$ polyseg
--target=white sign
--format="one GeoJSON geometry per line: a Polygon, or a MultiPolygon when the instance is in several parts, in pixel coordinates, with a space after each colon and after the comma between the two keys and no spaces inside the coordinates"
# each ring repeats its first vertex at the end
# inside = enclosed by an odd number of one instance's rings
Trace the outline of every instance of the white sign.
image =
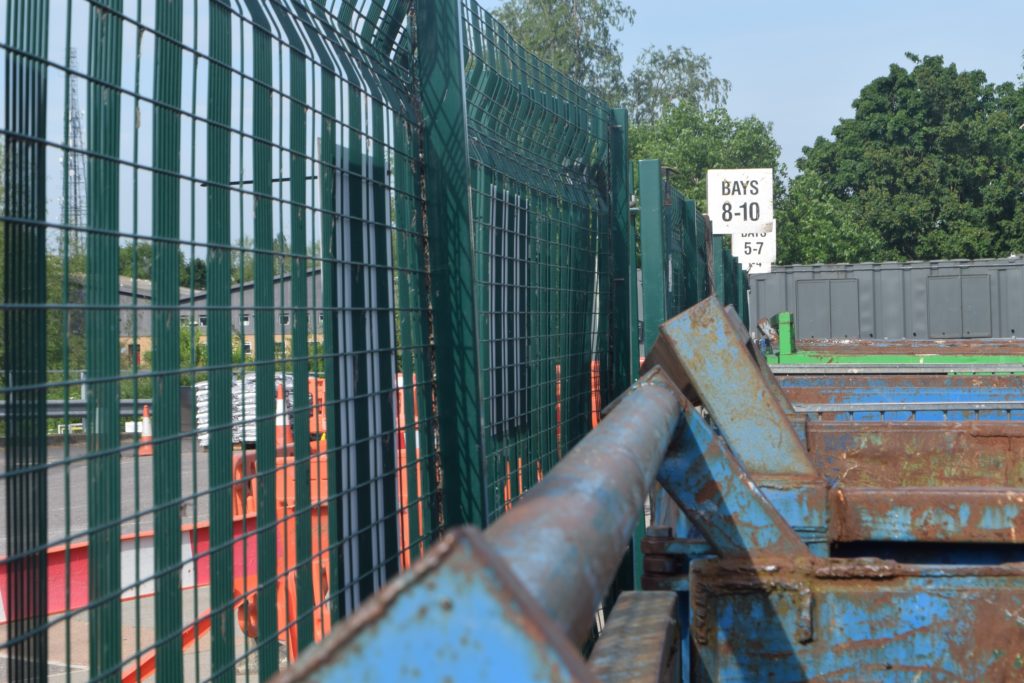
{"type": "Polygon", "coordinates": [[[770,232],[773,219],[773,169],[710,169],[707,176],[708,210],[713,224],[713,234],[734,234],[742,232],[770,232]]]}
{"type": "Polygon", "coordinates": [[[775,262],[777,254],[776,235],[774,221],[766,231],[733,234],[731,240],[731,252],[740,262],[745,270],[752,274],[757,273],[770,272],[771,264],[775,262]]]}

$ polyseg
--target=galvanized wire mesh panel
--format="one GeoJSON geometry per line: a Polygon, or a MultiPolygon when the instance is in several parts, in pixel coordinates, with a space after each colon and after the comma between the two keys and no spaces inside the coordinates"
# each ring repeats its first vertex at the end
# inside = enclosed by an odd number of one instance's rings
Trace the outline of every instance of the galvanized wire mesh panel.
{"type": "Polygon", "coordinates": [[[508,32],[473,0],[463,3],[468,131],[478,313],[477,326],[481,367],[487,517],[492,520],[533,484],[591,428],[596,415],[601,367],[608,365],[607,318],[610,298],[609,129],[613,114],[606,104],[514,43],[508,32]]]}
{"type": "Polygon", "coordinates": [[[269,676],[420,554],[438,530],[431,354],[421,200],[416,165],[419,127],[413,104],[406,2],[9,0],[0,22],[3,93],[3,352],[4,523],[2,545],[3,672],[14,678],[149,676],[170,680],[269,676]]]}

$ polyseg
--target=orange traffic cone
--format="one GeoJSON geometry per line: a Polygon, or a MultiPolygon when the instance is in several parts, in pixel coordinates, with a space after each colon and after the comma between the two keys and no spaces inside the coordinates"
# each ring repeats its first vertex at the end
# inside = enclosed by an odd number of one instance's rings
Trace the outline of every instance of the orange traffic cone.
{"type": "Polygon", "coordinates": [[[149,406],[147,403],[143,408],[141,431],[137,452],[139,456],[153,456],[152,435],[152,426],[149,406]]]}
{"type": "Polygon", "coordinates": [[[275,438],[277,448],[283,448],[294,443],[294,436],[286,413],[284,393],[284,388],[283,384],[277,384],[277,389],[275,411],[276,415],[275,422],[275,438]]]}

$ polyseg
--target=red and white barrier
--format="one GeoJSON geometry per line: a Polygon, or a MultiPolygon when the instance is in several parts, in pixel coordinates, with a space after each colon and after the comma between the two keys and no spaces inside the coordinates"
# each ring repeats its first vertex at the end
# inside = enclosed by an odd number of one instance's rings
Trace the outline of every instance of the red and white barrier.
{"type": "MultiPolygon", "coordinates": [[[[58,614],[85,608],[89,603],[89,578],[88,541],[52,547],[47,550],[47,610],[49,614],[58,614]]],[[[125,601],[152,596],[155,590],[153,578],[155,574],[154,532],[150,531],[121,536],[120,560],[122,593],[121,600],[125,601]]],[[[209,553],[210,549],[209,523],[204,522],[196,525],[183,527],[181,531],[181,588],[186,589],[210,585],[209,553]]],[[[249,520],[236,518],[234,522],[233,576],[257,575],[257,549],[254,514],[249,520]]],[[[9,564],[0,561],[0,623],[7,623],[8,617],[5,607],[9,602],[7,576],[9,564]]]]}

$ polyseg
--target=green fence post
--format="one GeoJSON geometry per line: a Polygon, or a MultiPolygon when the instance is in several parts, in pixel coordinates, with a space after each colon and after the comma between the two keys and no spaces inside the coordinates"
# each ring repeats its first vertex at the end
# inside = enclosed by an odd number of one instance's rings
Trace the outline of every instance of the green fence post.
{"type": "Polygon", "coordinates": [[[257,567],[258,588],[256,598],[258,618],[257,637],[259,679],[265,680],[279,669],[277,613],[276,444],[274,423],[276,392],[274,370],[274,277],[272,252],[274,248],[273,223],[272,159],[273,135],[273,46],[269,20],[257,4],[249,2],[254,22],[252,34],[253,55],[252,158],[253,223],[254,271],[253,294],[254,312],[256,397],[257,567]]]}
{"type": "Polygon", "coordinates": [[[429,428],[432,400],[429,389],[432,385],[428,361],[427,344],[430,334],[426,315],[422,314],[426,307],[425,256],[418,238],[423,232],[421,207],[418,201],[419,177],[415,156],[418,149],[418,140],[410,125],[398,122],[395,133],[395,174],[397,223],[404,231],[396,236],[397,287],[401,354],[400,358],[403,380],[406,462],[406,495],[409,502],[408,525],[410,530],[409,555],[414,560],[422,556],[434,532],[433,509],[428,505],[434,489],[433,456],[433,439],[429,428]]]}
{"type": "Polygon", "coordinates": [[[392,232],[386,221],[389,209],[388,187],[390,180],[386,157],[388,153],[383,104],[375,98],[370,107],[372,125],[368,206],[371,219],[367,221],[373,258],[369,271],[372,291],[376,292],[377,304],[369,308],[386,308],[386,311],[374,310],[371,317],[376,347],[387,351],[375,353],[375,363],[379,379],[374,387],[377,417],[383,427],[379,436],[382,452],[380,470],[374,473],[373,480],[377,490],[378,505],[383,502],[384,514],[376,516],[374,532],[383,538],[383,548],[377,549],[381,559],[377,563],[383,570],[382,582],[399,572],[399,515],[390,513],[399,509],[396,485],[397,445],[397,421],[392,400],[395,392],[395,363],[391,349],[395,348],[393,301],[394,284],[391,257],[392,232]]]}
{"type": "Polygon", "coordinates": [[[698,211],[696,201],[686,205],[688,209],[692,207],[693,215],[693,244],[697,246],[694,255],[694,279],[696,283],[696,301],[702,301],[706,299],[711,290],[711,284],[708,280],[708,229],[703,219],[703,215],[698,211]]]}
{"type": "Polygon", "coordinates": [[[698,242],[697,236],[696,213],[695,201],[683,198],[682,203],[683,229],[683,257],[686,263],[685,281],[686,285],[686,296],[684,308],[694,305],[701,300],[700,291],[700,262],[698,254],[699,249],[703,247],[703,241],[698,242]]]}
{"type": "Polygon", "coordinates": [[[47,512],[46,373],[47,349],[46,232],[39,224],[46,220],[46,165],[47,67],[48,3],[35,0],[13,0],[8,4],[5,44],[23,53],[5,52],[6,79],[4,97],[7,128],[3,195],[4,291],[4,367],[6,382],[6,525],[9,559],[7,582],[9,628],[6,639],[17,641],[8,648],[9,680],[44,680],[47,676],[47,578],[46,574],[47,512]]]}
{"type": "MultiPolygon", "coordinates": [[[[289,140],[291,152],[289,169],[291,204],[291,296],[289,321],[292,325],[292,358],[293,388],[292,393],[295,481],[304,483],[295,487],[295,517],[296,604],[298,647],[303,650],[314,641],[314,601],[311,557],[312,553],[311,490],[304,482],[310,481],[310,393],[308,387],[310,362],[308,337],[309,325],[307,284],[309,279],[310,261],[307,257],[306,199],[307,175],[306,147],[307,125],[306,60],[294,45],[290,51],[290,70],[291,103],[289,140]]],[[[286,308],[290,302],[282,302],[286,308]]],[[[281,17],[282,24],[287,17],[281,17]]]]}
{"type": "Polygon", "coordinates": [[[665,309],[669,318],[687,307],[687,282],[691,269],[685,248],[683,211],[685,204],[683,195],[669,186],[666,178],[664,184],[663,216],[666,274],[666,300],[665,309]]]}
{"type": "Polygon", "coordinates": [[[485,507],[482,397],[476,314],[474,247],[470,191],[469,149],[465,95],[464,39],[460,0],[441,0],[417,3],[416,30],[419,57],[416,61],[423,121],[424,165],[436,353],[437,389],[441,463],[444,476],[443,502],[446,525],[469,524],[484,526],[489,518],[485,507]]]}
{"type": "MultiPolygon", "coordinates": [[[[231,65],[232,23],[230,9],[220,1],[210,5],[210,71],[208,87],[210,126],[208,136],[208,237],[210,245],[207,261],[208,344],[210,365],[215,369],[209,372],[209,395],[226,397],[232,394],[231,267],[230,183],[232,86],[231,65]]],[[[210,401],[208,463],[210,488],[211,606],[211,676],[218,681],[234,680],[235,639],[233,631],[237,628],[233,606],[233,525],[231,499],[232,461],[232,406],[229,400],[210,401]]]]}
{"type": "Polygon", "coordinates": [[[723,305],[727,305],[725,279],[724,240],[722,235],[714,235],[712,239],[713,271],[713,292],[723,305]]]}
{"type": "Polygon", "coordinates": [[[749,325],[747,307],[747,276],[740,261],[736,259],[735,266],[736,296],[735,308],[740,318],[744,323],[749,325]]]}
{"type": "Polygon", "coordinates": [[[337,123],[337,75],[330,70],[321,68],[321,103],[322,111],[320,148],[319,181],[322,208],[321,225],[323,301],[324,319],[321,355],[324,360],[327,464],[328,470],[328,530],[330,547],[319,549],[329,556],[330,619],[333,623],[342,617],[344,601],[342,595],[341,503],[342,479],[340,458],[341,410],[340,372],[336,358],[341,346],[337,310],[341,306],[338,297],[340,246],[336,227],[341,201],[337,194],[337,179],[340,174],[338,152],[339,127],[337,123]]]}
{"type": "Polygon", "coordinates": [[[182,606],[181,581],[181,500],[180,381],[180,347],[179,290],[180,184],[178,177],[181,152],[180,114],[182,75],[181,41],[183,12],[181,0],[170,0],[156,5],[156,49],[154,84],[154,129],[153,228],[153,369],[154,373],[153,460],[154,552],[156,631],[156,675],[158,681],[181,681],[183,676],[183,657],[181,645],[182,606]]]}
{"type": "Polygon", "coordinates": [[[739,296],[735,293],[739,292],[739,274],[740,270],[738,262],[729,249],[723,246],[722,258],[725,258],[725,273],[726,303],[731,303],[738,314],[739,310],[739,296]]]}
{"type": "Polygon", "coordinates": [[[612,283],[612,306],[609,354],[611,361],[609,396],[614,397],[626,390],[639,373],[639,356],[635,236],[629,214],[631,189],[628,150],[628,118],[626,109],[614,109],[610,135],[610,166],[612,283]]]}
{"type": "Polygon", "coordinates": [[[120,474],[119,393],[116,379],[119,373],[118,328],[118,248],[119,200],[118,163],[110,160],[118,158],[120,135],[120,103],[115,89],[120,83],[122,21],[114,14],[120,10],[121,2],[107,3],[112,12],[96,10],[90,13],[90,48],[89,73],[94,80],[88,88],[89,125],[88,142],[90,151],[98,155],[89,159],[87,181],[90,232],[87,237],[87,302],[91,307],[86,313],[86,335],[89,412],[87,424],[89,443],[89,487],[90,671],[93,677],[113,679],[121,661],[120,550],[120,474]]]}
{"type": "MultiPolygon", "coordinates": [[[[610,176],[610,213],[612,268],[609,356],[611,364],[609,397],[613,398],[625,391],[639,374],[638,297],[637,285],[636,238],[630,214],[631,178],[631,165],[628,155],[628,115],[626,109],[613,109],[609,130],[610,176]]],[[[634,530],[633,537],[616,579],[616,584],[621,587],[638,588],[642,569],[642,556],[640,542],[644,534],[644,523],[641,519],[634,530]]]]}
{"type": "Polygon", "coordinates": [[[639,168],[640,236],[643,283],[643,333],[645,354],[649,353],[658,335],[660,326],[666,320],[668,312],[666,308],[667,277],[672,277],[667,271],[665,250],[663,204],[663,188],[661,162],[657,160],[640,160],[639,168]]]}

